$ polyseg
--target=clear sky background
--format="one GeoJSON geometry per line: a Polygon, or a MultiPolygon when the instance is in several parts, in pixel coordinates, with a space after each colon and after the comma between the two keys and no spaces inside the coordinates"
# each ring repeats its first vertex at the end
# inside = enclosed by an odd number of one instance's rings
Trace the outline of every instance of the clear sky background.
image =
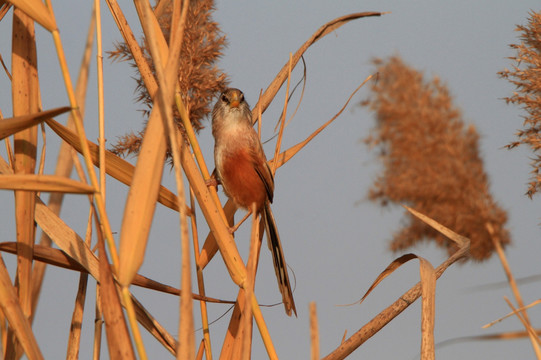
{"type": "MultiPolygon", "coordinates": [[[[524,195],[529,177],[530,154],[527,149],[506,150],[502,147],[515,139],[514,133],[522,126],[522,111],[501,99],[515,90],[507,81],[498,78],[497,72],[511,66],[509,44],[518,42],[515,24],[525,24],[529,10],[540,10],[538,1],[318,1],[218,1],[214,17],[230,42],[219,65],[230,75],[231,85],[243,90],[249,103],[255,105],[260,89],[265,89],[290,56],[312,33],[327,21],[346,14],[363,11],[392,12],[382,17],[354,20],[315,44],[305,55],[307,66],[307,87],[301,107],[284,135],[283,149],[296,144],[340,110],[348,96],[374,69],[371,58],[400,55],[405,62],[429,76],[438,75],[448,86],[467,123],[474,124],[481,135],[480,145],[493,196],[508,212],[513,244],[507,248],[508,261],[517,279],[540,274],[540,196],[531,200],[524,195]]],[[[262,309],[279,356],[283,359],[307,359],[310,353],[308,303],[317,302],[322,357],[339,345],[345,330],[351,335],[418,281],[418,263],[411,262],[383,282],[361,306],[337,307],[358,300],[381,271],[397,256],[386,249],[394,231],[399,228],[403,210],[399,207],[384,210],[366,200],[367,191],[381,169],[376,157],[362,142],[374,125],[374,116],[357,104],[368,96],[368,86],[359,92],[342,116],[277,173],[274,208],[288,264],[295,272],[298,319],[285,316],[282,305],[262,309]]],[[[454,265],[437,282],[435,339],[437,343],[460,337],[524,329],[514,317],[486,331],[480,327],[510,312],[503,297],[512,297],[499,261],[495,256],[486,262],[454,265]]],[[[34,327],[37,338],[46,359],[63,359],[79,274],[49,267],[34,327]]],[[[113,143],[116,137],[141,128],[143,106],[134,102],[133,70],[126,64],[105,60],[105,107],[108,143],[113,143]]],[[[159,204],[141,274],[177,287],[180,282],[180,251],[177,214],[159,204]]],[[[419,356],[420,344],[420,302],[416,303],[351,355],[350,359],[413,359],[419,356]]],[[[90,1],[52,1],[72,75],[76,79],[91,9],[90,1]]],[[[528,359],[534,356],[529,340],[505,341],[466,341],[436,348],[437,359],[528,359]]],[[[40,79],[43,103],[45,109],[68,105],[50,35],[40,28],[37,33],[40,79]]],[[[133,289],[146,307],[173,335],[178,327],[178,298],[141,289],[133,289]]],[[[204,272],[208,296],[233,300],[237,291],[227,274],[223,261],[217,257],[204,272]]],[[[255,290],[261,303],[270,304],[280,301],[270,254],[264,246],[255,290]]],[[[88,210],[86,197],[68,196],[61,217],[83,236],[88,210]]],[[[108,183],[108,210],[114,231],[119,231],[127,189],[112,178],[108,183]]],[[[0,241],[14,241],[13,194],[0,191],[0,241]]],[[[80,359],[90,359],[93,331],[94,285],[89,288],[80,359]]],[[[91,79],[85,121],[89,139],[97,139],[96,81],[91,79]]],[[[285,98],[282,90],[263,118],[263,139],[269,139],[285,98]]],[[[122,40],[107,9],[103,3],[104,50],[112,50],[114,41],[122,40]]],[[[446,252],[427,242],[411,250],[437,265],[446,259],[446,252]]],[[[9,14],[0,24],[0,51],[8,65],[11,46],[9,14]]],[[[0,78],[0,107],[5,117],[12,115],[8,79],[2,71],[0,78]]],[[[214,353],[219,352],[230,314],[211,325],[214,353]]],[[[209,121],[198,137],[211,168],[213,143],[209,121]]],[[[46,172],[53,173],[58,141],[49,130],[46,172]]],[[[520,284],[525,304],[539,299],[539,282],[520,284]]],[[[168,353],[148,335],[144,342],[152,359],[168,358],[168,353]]],[[[249,249],[247,226],[236,237],[240,252],[245,256],[249,249]]],[[[254,330],[253,359],[266,358],[258,332],[254,330]]],[[[213,321],[228,310],[228,305],[209,305],[209,317],[213,321]]],[[[136,28],[137,21],[131,2],[121,2],[129,22],[136,28]]],[[[166,168],[163,183],[174,190],[174,175],[166,168]]],[[[529,312],[534,325],[539,323],[540,310],[536,307],[529,312]]],[[[15,262],[13,255],[2,255],[14,274],[15,262]]],[[[269,157],[275,143],[271,141],[265,148],[269,157]]],[[[292,77],[298,81],[303,71],[297,68],[292,77]]],[[[194,305],[196,320],[200,310],[194,305]]]]}

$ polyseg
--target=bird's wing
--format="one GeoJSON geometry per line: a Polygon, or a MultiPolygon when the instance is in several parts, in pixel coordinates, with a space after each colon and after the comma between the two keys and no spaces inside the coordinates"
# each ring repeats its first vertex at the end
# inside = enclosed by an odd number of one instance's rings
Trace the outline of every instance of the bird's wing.
{"type": "Polygon", "coordinates": [[[273,199],[274,185],[274,180],[271,169],[266,161],[265,157],[261,158],[255,151],[252,156],[254,160],[254,166],[255,170],[264,184],[267,194],[268,199],[272,203],[273,199]]]}

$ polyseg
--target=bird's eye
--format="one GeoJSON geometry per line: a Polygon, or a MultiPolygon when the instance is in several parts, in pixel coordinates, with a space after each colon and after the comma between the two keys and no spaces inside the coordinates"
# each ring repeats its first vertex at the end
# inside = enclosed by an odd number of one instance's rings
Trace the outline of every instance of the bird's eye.
{"type": "Polygon", "coordinates": [[[243,102],[244,100],[244,95],[241,91],[240,95],[239,99],[240,97],[240,102],[243,102]]]}
{"type": "Polygon", "coordinates": [[[222,94],[221,99],[223,102],[227,102],[228,100],[226,95],[224,94],[222,94]]]}

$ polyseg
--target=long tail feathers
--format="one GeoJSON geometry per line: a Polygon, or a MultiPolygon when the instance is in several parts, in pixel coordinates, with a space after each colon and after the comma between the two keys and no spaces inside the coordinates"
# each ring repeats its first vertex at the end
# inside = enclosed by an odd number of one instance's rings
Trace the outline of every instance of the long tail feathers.
{"type": "Polygon", "coordinates": [[[296,310],[288,274],[287,267],[277,228],[276,223],[268,202],[267,202],[264,208],[263,215],[265,222],[265,226],[267,234],[269,248],[272,253],[274,266],[278,282],[279,290],[280,290],[287,315],[291,317],[292,309],[296,317],[297,315],[296,310]]]}

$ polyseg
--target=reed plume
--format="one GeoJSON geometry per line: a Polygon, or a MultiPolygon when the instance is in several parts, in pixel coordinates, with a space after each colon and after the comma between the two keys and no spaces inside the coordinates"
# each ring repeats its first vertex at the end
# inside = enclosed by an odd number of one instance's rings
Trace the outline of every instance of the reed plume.
{"type": "MultiPolygon", "coordinates": [[[[372,147],[376,147],[384,165],[383,173],[378,177],[369,192],[370,199],[384,206],[391,203],[407,205],[432,218],[456,232],[471,239],[470,256],[477,260],[487,259],[494,252],[494,246],[486,227],[489,223],[503,245],[510,243],[510,235],[506,228],[507,214],[490,195],[488,181],[479,152],[479,136],[474,126],[464,124],[460,110],[454,106],[448,88],[436,77],[429,81],[425,80],[422,74],[404,63],[398,55],[385,60],[374,60],[380,79],[372,84],[370,97],[362,104],[375,112],[376,126],[373,133],[364,141],[372,147]]],[[[403,250],[423,240],[434,239],[438,245],[447,249],[450,255],[456,251],[456,245],[407,212],[405,224],[395,235],[390,247],[394,251],[403,250]]]]}

